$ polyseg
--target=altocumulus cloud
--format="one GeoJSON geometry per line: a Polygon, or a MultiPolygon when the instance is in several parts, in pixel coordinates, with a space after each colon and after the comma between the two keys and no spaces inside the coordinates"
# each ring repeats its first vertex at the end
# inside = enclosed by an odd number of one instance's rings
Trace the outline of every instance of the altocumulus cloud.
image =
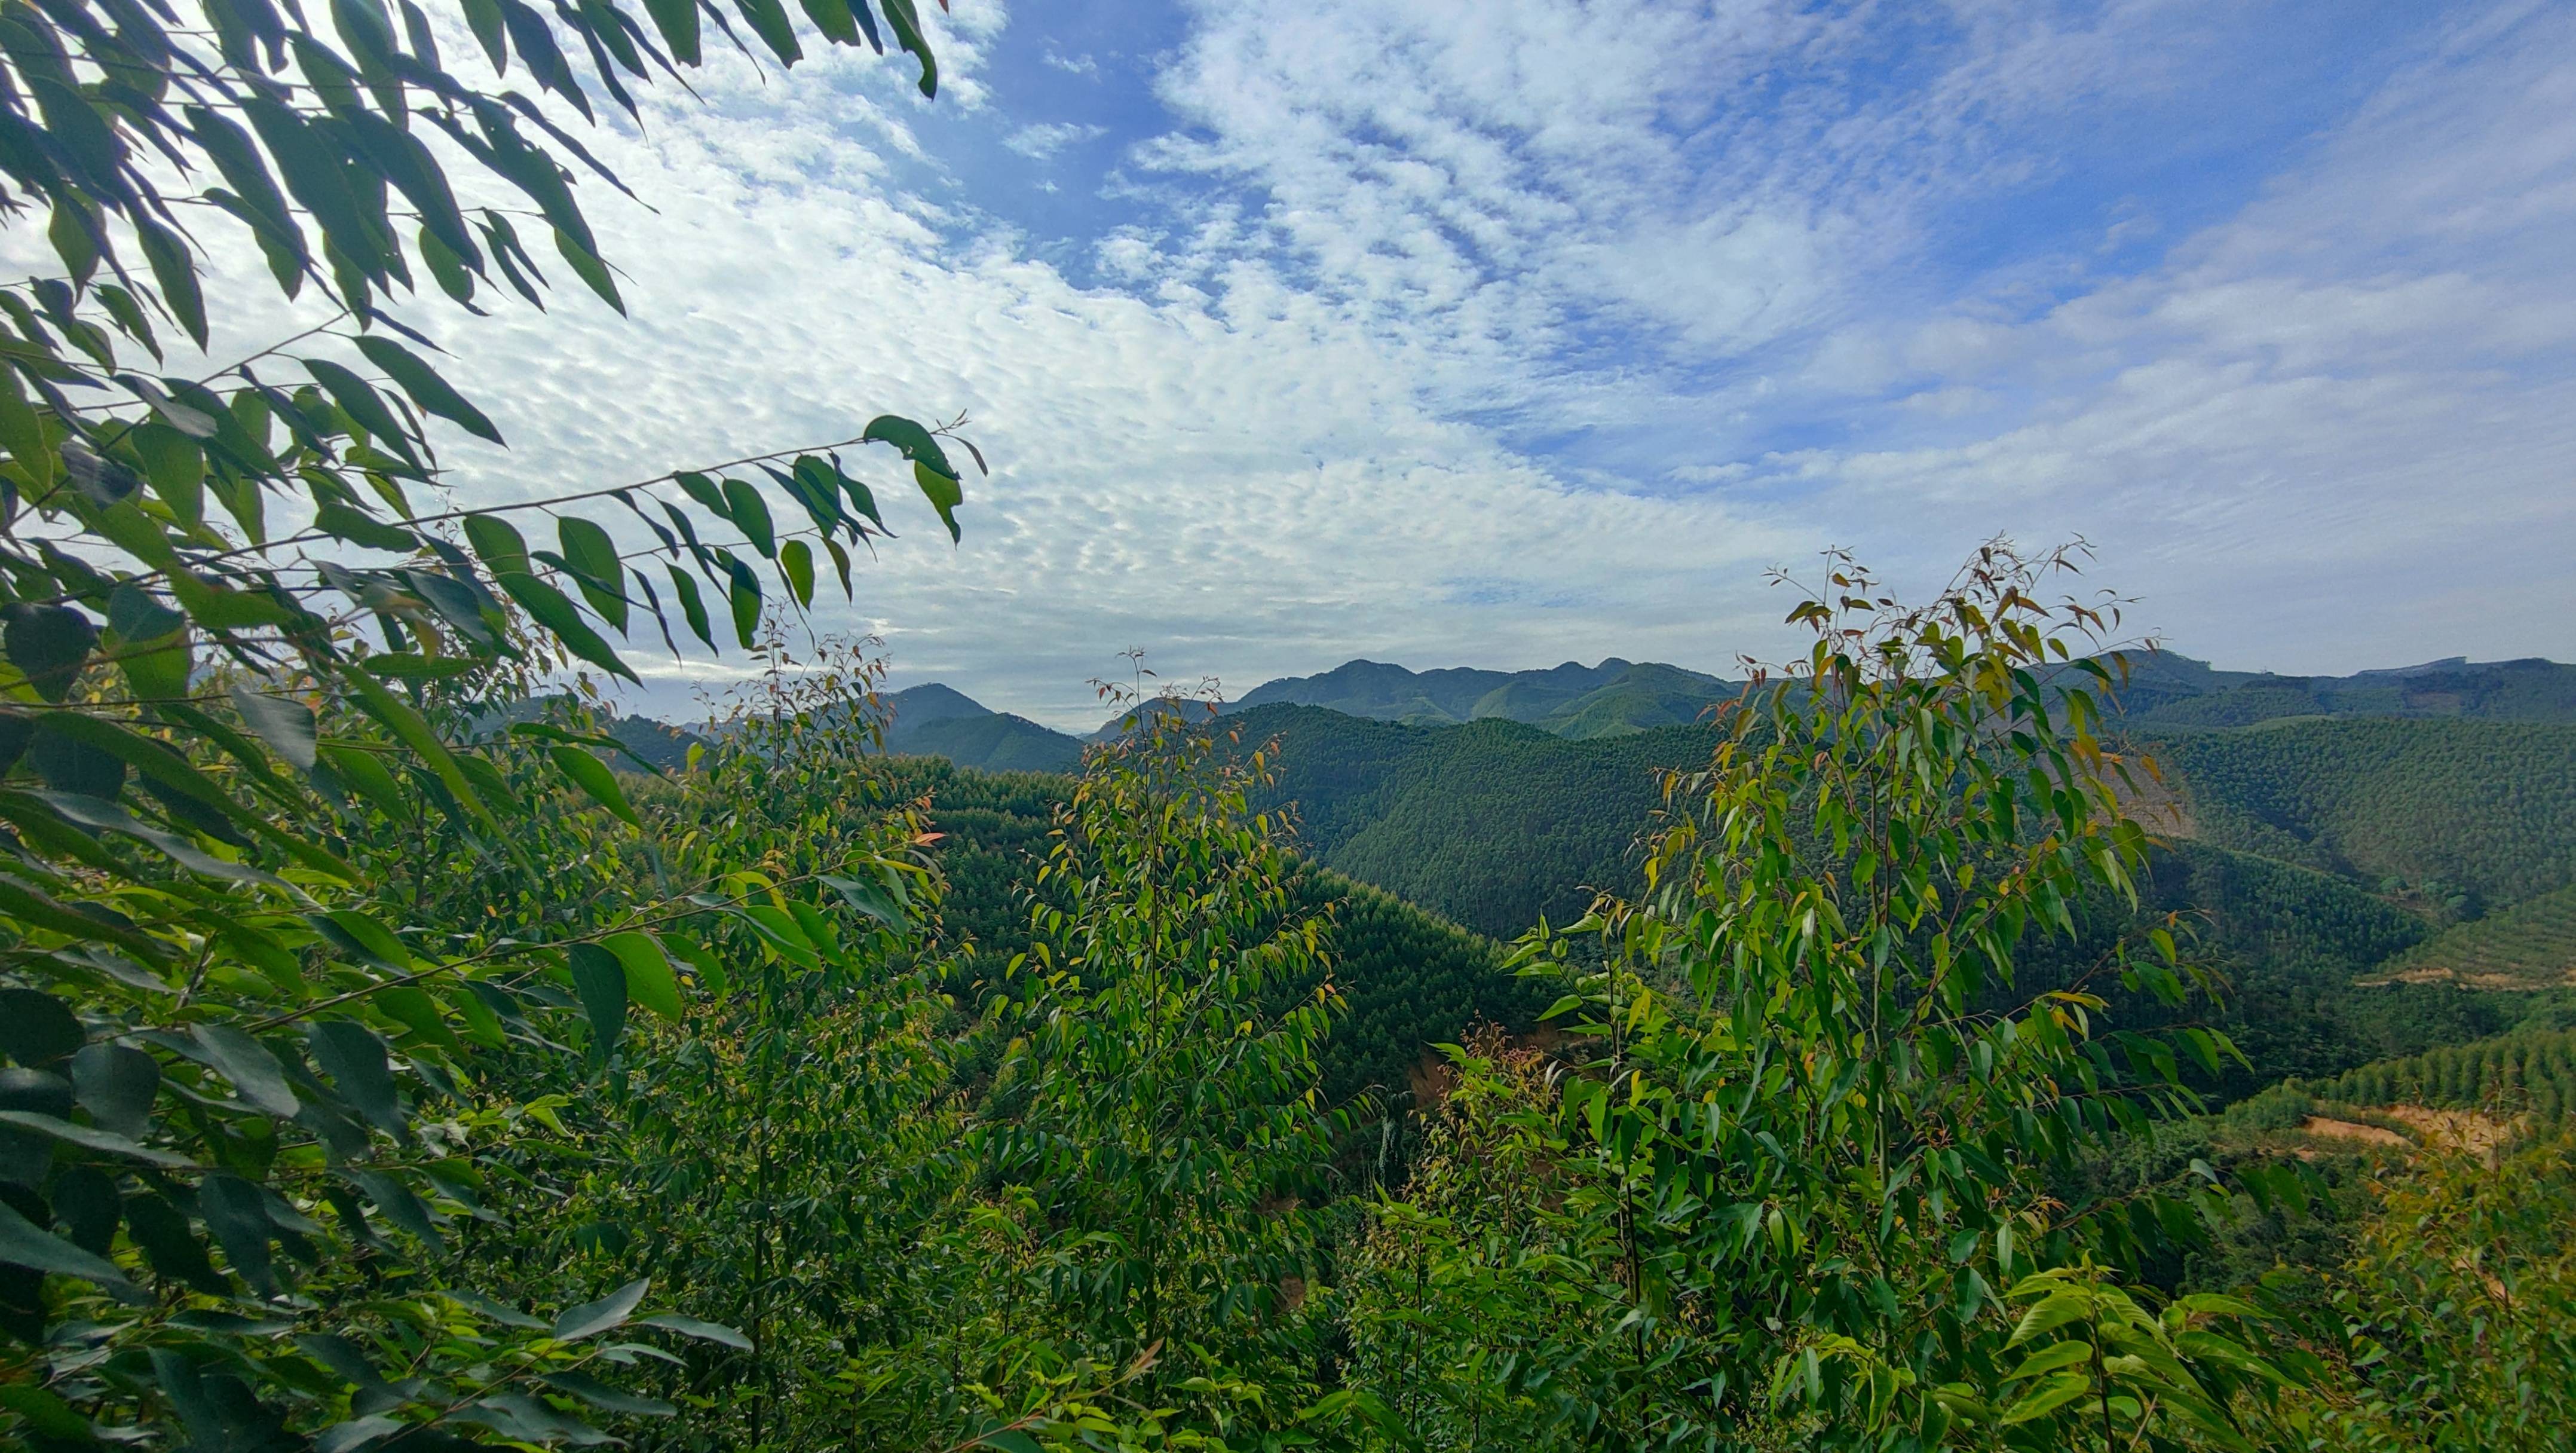
{"type": "MultiPolygon", "coordinates": [[[[2086,534],[2177,645],[2236,664],[2331,670],[2439,654],[2569,653],[2576,291],[2559,256],[2576,214],[2576,17],[2553,5],[2429,8],[2364,28],[2332,6],[1990,3],[1943,13],[1823,5],[1286,0],[1150,12],[1084,3],[1018,9],[953,0],[938,103],[913,98],[899,67],[837,52],[780,77],[731,60],[593,138],[641,201],[585,189],[633,320],[576,297],[479,321],[420,309],[514,445],[451,454],[478,490],[554,491],[851,434],[873,412],[970,416],[995,474],[971,481],[960,547],[912,500],[827,626],[884,634],[901,680],[945,679],[998,707],[1069,725],[1098,719],[1083,682],[1133,644],[1176,673],[1221,672],[1232,687],[1365,654],[1417,664],[1532,664],[1612,653],[1711,667],[1782,642],[1761,567],[1850,543],[1921,585],[1987,533],[2086,534]]],[[[664,657],[653,704],[675,712],[708,669],[664,657]]],[[[294,320],[283,306],[245,323],[245,338],[294,320]]]]}

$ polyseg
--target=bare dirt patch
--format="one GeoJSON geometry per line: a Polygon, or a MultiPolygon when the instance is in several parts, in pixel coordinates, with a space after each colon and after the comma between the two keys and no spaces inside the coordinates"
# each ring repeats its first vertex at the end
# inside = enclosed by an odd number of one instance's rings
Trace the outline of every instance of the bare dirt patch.
{"type": "Polygon", "coordinates": [[[2368,1144],[2411,1148],[2414,1143],[2407,1136],[2383,1127],[2313,1115],[2305,1119],[2300,1128],[2304,1134],[2323,1138],[2352,1140],[2368,1144]]]}

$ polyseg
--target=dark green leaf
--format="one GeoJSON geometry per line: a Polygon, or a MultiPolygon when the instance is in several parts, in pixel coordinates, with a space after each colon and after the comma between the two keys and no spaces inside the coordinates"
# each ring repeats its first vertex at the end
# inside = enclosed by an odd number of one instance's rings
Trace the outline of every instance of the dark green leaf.
{"type": "Polygon", "coordinates": [[[664,1313],[637,1319],[634,1325],[665,1329],[697,1340],[710,1341],[744,1351],[753,1351],[753,1342],[731,1327],[687,1316],[664,1313]]]}
{"type": "Polygon", "coordinates": [[[557,745],[548,749],[550,758],[570,781],[593,800],[630,824],[641,827],[641,821],[618,784],[611,769],[595,755],[579,746],[557,745]]]}
{"type": "Polygon", "coordinates": [[[101,1043],[84,1046],[72,1056],[71,1073],[79,1103],[100,1126],[131,1139],[138,1138],[147,1130],[160,1079],[158,1064],[149,1053],[126,1045],[101,1043]]]}
{"type": "Polygon", "coordinates": [[[586,625],[569,599],[549,585],[523,572],[504,570],[495,573],[499,584],[536,622],[580,658],[612,673],[640,683],[640,678],[620,660],[606,642],[586,625]]]}
{"type": "Polygon", "coordinates": [[[593,943],[579,943],[569,946],[568,957],[575,988],[593,1028],[595,1055],[603,1061],[613,1053],[624,1029],[627,1010],[626,974],[622,963],[611,951],[593,943]]]}
{"type": "Polygon", "coordinates": [[[310,772],[316,764],[317,730],[313,711],[299,700],[257,692],[246,685],[235,685],[230,695],[243,721],[272,751],[301,771],[310,772]]]}
{"type": "Polygon", "coordinates": [[[420,463],[409,434],[373,386],[345,367],[325,359],[302,359],[305,368],[328,393],[336,404],[367,431],[374,442],[396,453],[416,469],[420,463]]]}
{"type": "Polygon", "coordinates": [[[695,579],[673,564],[666,564],[666,569],[678,594],[687,623],[694,634],[712,648],[714,644],[711,632],[711,623],[695,579]]]}
{"type": "Polygon", "coordinates": [[[340,1094],[370,1122],[400,1140],[409,1133],[401,1111],[385,1044],[371,1029],[348,1020],[328,1020],[314,1024],[307,1033],[317,1063],[330,1074],[340,1094]]]}
{"type": "Polygon", "coordinates": [[[147,1303],[150,1296],[134,1285],[112,1262],[41,1229],[5,1202],[0,1202],[0,1261],[42,1272],[70,1276],[94,1282],[122,1300],[131,1303],[147,1303]]]}
{"type": "Polygon", "coordinates": [[[919,19],[911,0],[878,0],[896,34],[898,44],[915,55],[922,68],[917,84],[924,97],[936,97],[938,78],[935,58],[922,30],[919,19]]]}
{"type": "Polygon", "coordinates": [[[558,1318],[552,1330],[552,1336],[559,1341],[580,1340],[617,1327],[625,1323],[649,1290],[649,1279],[639,1279],[628,1283],[606,1297],[566,1309],[558,1318]]]}
{"type": "Polygon", "coordinates": [[[83,1049],[86,1036],[78,1019],[60,999],[39,990],[15,987],[0,989],[0,1047],[18,1064],[32,1068],[46,1067],[83,1049]]]}
{"type": "Polygon", "coordinates": [[[300,1104],[285,1080],[282,1069],[274,1055],[249,1035],[227,1024],[198,1024],[191,1030],[207,1062],[230,1079],[244,1100],[263,1112],[284,1119],[293,1118],[300,1104]]]}
{"type": "Polygon", "coordinates": [[[729,518],[746,536],[753,547],[764,557],[774,557],[776,553],[775,531],[769,511],[757,489],[743,481],[729,478],[722,481],[722,491],[727,504],[729,518]]]}
{"type": "Polygon", "coordinates": [[[447,420],[490,442],[501,445],[505,440],[489,418],[446,383],[427,363],[392,340],[371,333],[355,340],[358,350],[396,382],[422,411],[447,420]]]}
{"type": "Polygon", "coordinates": [[[579,1371],[567,1371],[547,1375],[542,1379],[546,1384],[610,1412],[637,1416],[668,1417],[676,1414],[677,1408],[673,1404],[624,1392],[579,1371]]]}
{"type": "Polygon", "coordinates": [[[96,626],[82,613],[64,606],[18,604],[7,608],[5,634],[0,634],[0,643],[10,660],[44,699],[55,702],[64,700],[97,641],[96,626]]]}

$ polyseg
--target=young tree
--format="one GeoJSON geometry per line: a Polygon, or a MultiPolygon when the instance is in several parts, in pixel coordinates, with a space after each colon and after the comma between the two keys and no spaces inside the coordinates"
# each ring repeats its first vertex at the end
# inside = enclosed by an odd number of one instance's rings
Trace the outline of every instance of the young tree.
{"type": "MultiPolygon", "coordinates": [[[[1730,707],[1709,765],[1669,779],[1667,821],[1648,843],[1642,899],[1604,898],[1579,925],[1529,941],[1525,958],[1576,980],[1556,1011],[1592,1049],[1553,1097],[1562,1195],[1508,1253],[1573,1257],[1547,1274],[1585,1294],[1559,1298],[1523,1336],[1554,1349],[1545,1365],[1477,1363],[1452,1353],[1450,1375],[1500,1379],[1524,1401],[1543,1372],[1554,1427],[1623,1446],[2126,1447],[2170,1427],[2236,1446],[2230,1402],[2261,1366],[2214,1330],[2234,1306],[2187,1298],[2152,1316],[2108,1273],[2141,1237],[2188,1233],[2182,1206],[2059,1204],[2049,1178],[2086,1145],[2192,1102],[2168,1041],[2104,1029],[2109,982],[2176,1002],[2214,986],[2162,926],[2122,941],[2085,977],[2040,991],[2016,987],[2016,959],[2035,938],[2075,936],[2074,908],[2093,893],[2130,899],[2147,841],[2121,804],[2153,764],[2124,757],[2101,734],[2102,694],[2117,687],[2116,603],[2042,600],[2046,579],[2074,568],[2069,552],[2029,558],[1997,542],[1930,605],[1902,607],[1850,559],[1833,557],[1827,587],[1790,614],[1816,636],[1810,653],[1730,707]]],[[[2207,1073],[2234,1052],[2221,1035],[2187,1027],[2169,1037],[2207,1073]]],[[[1473,1247],[1494,1228],[1472,1217],[1435,1256],[1473,1247]]]]}

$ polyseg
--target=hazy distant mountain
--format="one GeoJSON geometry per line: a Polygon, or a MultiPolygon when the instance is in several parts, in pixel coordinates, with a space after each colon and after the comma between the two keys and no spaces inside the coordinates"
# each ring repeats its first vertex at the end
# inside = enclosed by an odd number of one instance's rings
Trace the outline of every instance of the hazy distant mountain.
{"type": "MultiPolygon", "coordinates": [[[[1322,674],[1271,680],[1218,709],[1228,714],[1268,705],[1311,705],[1356,717],[1422,726],[1442,726],[1498,718],[1538,726],[1561,736],[1583,738],[1625,734],[1694,720],[1711,704],[1734,695],[1737,683],[1661,663],[1636,663],[1613,657],[1591,667],[1572,661],[1552,668],[1512,671],[1444,667],[1420,672],[1389,663],[1355,659],[1322,674]]],[[[1113,735],[1124,725],[1125,712],[1102,727],[1101,735],[1113,735]]]]}
{"type": "Polygon", "coordinates": [[[944,757],[958,765],[992,771],[1067,771],[1079,764],[1081,741],[1016,715],[996,712],[943,684],[929,683],[882,698],[889,715],[885,748],[895,754],[944,757]]]}
{"type": "Polygon", "coordinates": [[[2369,716],[2473,718],[2534,721],[2576,721],[2576,667],[2537,658],[2475,664],[2460,656],[2412,666],[2367,670],[2341,677],[2303,677],[2216,670],[2205,661],[2167,652],[2132,659],[2131,679],[2121,706],[2132,725],[2234,727],[2292,718],[2369,716]]]}

